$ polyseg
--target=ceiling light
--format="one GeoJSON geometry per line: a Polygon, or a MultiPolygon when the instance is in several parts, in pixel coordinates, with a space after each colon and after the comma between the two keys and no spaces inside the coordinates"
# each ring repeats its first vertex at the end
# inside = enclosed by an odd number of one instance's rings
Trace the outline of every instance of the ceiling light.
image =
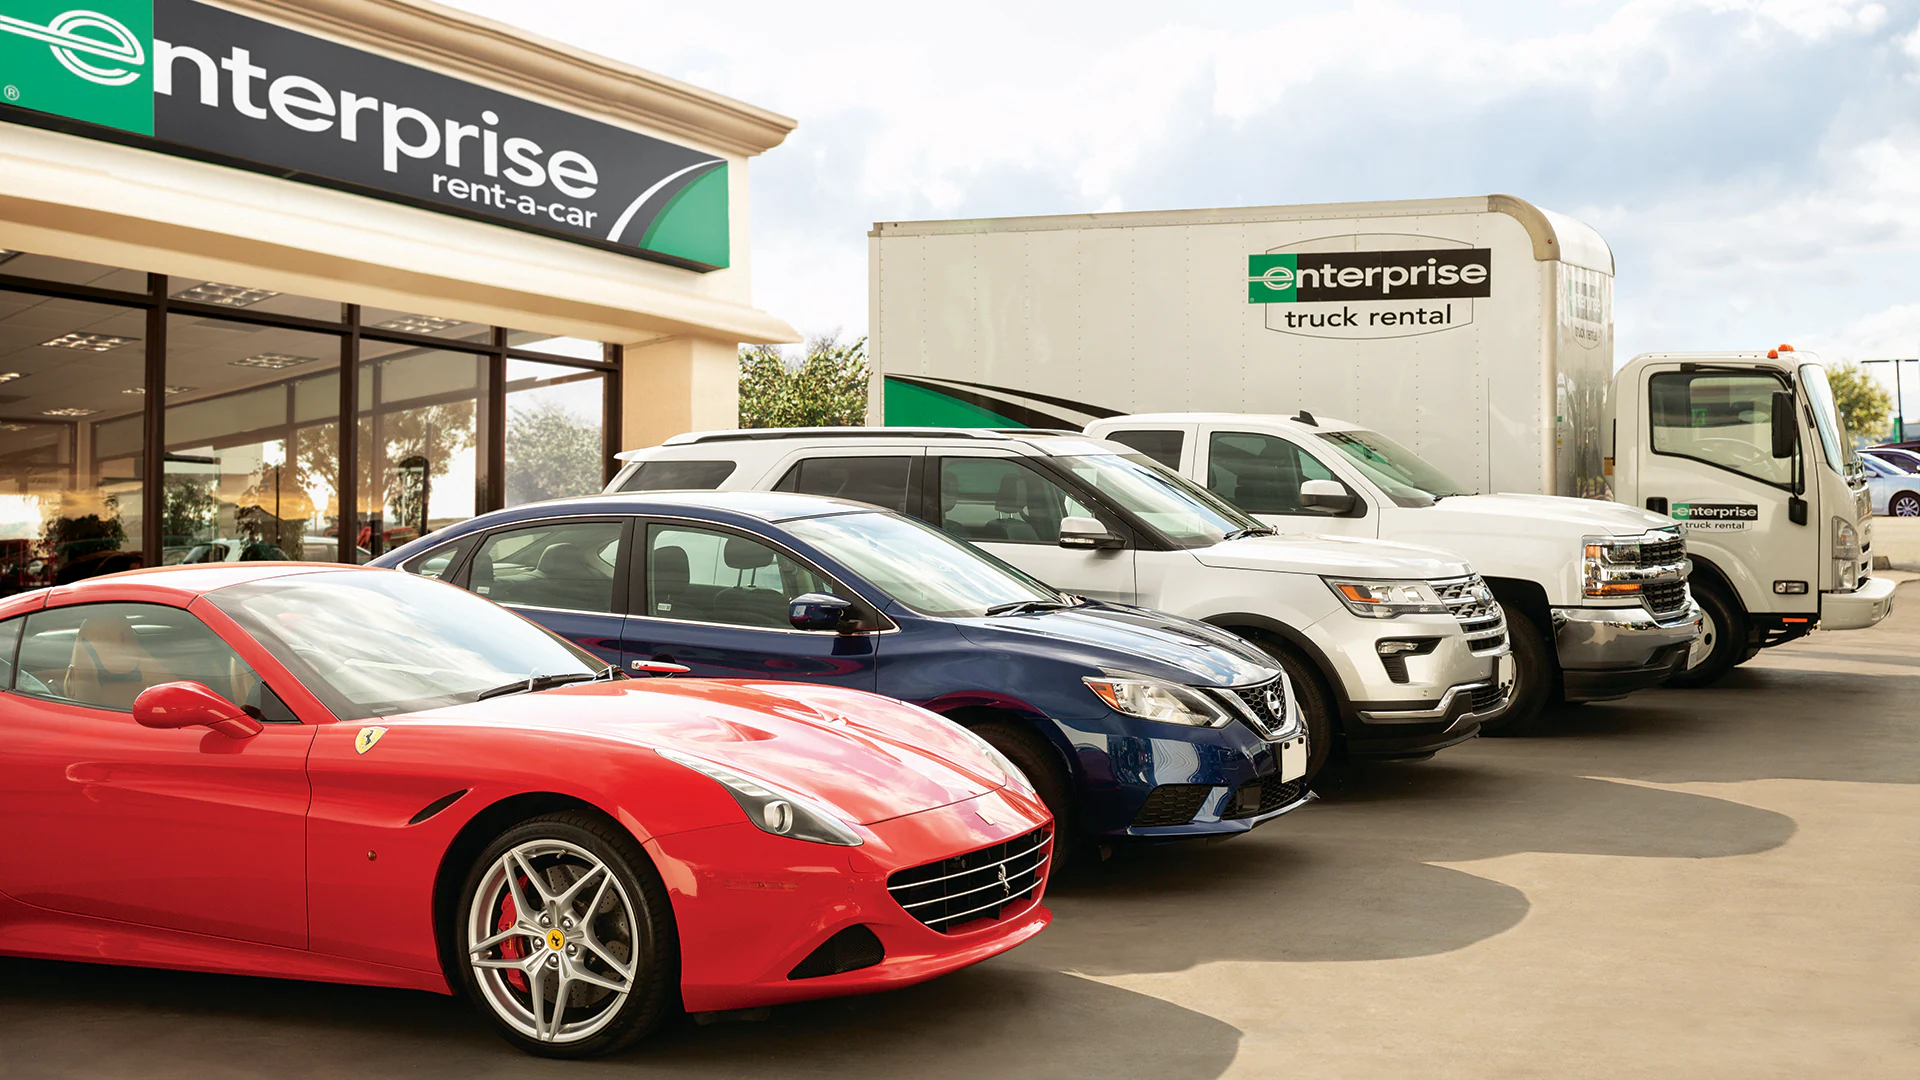
{"type": "Polygon", "coordinates": [[[419,334],[432,334],[462,325],[462,321],[431,316],[407,314],[376,324],[376,328],[419,334]]]}
{"type": "Polygon", "coordinates": [[[171,295],[172,299],[231,307],[245,307],[281,295],[277,292],[213,282],[204,282],[171,295]]]}
{"type": "MultiPolygon", "coordinates": [[[[192,391],[198,387],[167,385],[165,389],[165,396],[171,396],[192,391]]],[[[123,394],[144,395],[147,389],[143,386],[137,386],[124,389],[123,394]]]]}
{"type": "Polygon", "coordinates": [[[262,353],[231,362],[231,366],[237,366],[275,370],[279,370],[309,363],[316,362],[317,358],[274,353],[262,353]]]}
{"type": "Polygon", "coordinates": [[[0,383],[4,383],[13,381],[22,377],[22,373],[18,372],[5,372],[0,374],[0,383]]]}
{"type": "Polygon", "coordinates": [[[29,430],[30,425],[15,423],[0,423],[0,431],[11,432],[16,432],[29,430]]]}
{"type": "Polygon", "coordinates": [[[41,415],[60,417],[77,417],[93,415],[101,410],[95,409],[70,407],[58,409],[44,410],[41,415]]]}
{"type": "Polygon", "coordinates": [[[140,339],[92,333],[69,333],[41,343],[43,347],[63,348],[84,351],[102,352],[133,343],[140,339]]]}

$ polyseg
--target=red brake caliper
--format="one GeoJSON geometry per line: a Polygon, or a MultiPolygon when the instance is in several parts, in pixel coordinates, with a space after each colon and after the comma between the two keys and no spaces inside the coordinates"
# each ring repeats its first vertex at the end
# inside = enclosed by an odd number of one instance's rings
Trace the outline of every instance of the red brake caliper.
{"type": "MultiPolygon", "coordinates": [[[[517,920],[517,910],[510,890],[504,898],[496,932],[504,931],[514,926],[517,920]]],[[[528,948],[524,938],[516,936],[501,943],[499,947],[502,958],[517,959],[528,955],[528,948]]],[[[526,993],[529,989],[526,977],[522,972],[509,970],[505,974],[505,981],[516,990],[526,993]]]]}

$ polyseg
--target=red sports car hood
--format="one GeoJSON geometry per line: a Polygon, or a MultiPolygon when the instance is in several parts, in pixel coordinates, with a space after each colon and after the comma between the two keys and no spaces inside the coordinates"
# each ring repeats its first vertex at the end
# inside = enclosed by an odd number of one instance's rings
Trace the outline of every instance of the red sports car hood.
{"type": "Polygon", "coordinates": [[[842,811],[849,820],[865,825],[962,801],[1004,785],[1002,774],[950,722],[914,706],[860,691],[793,683],[761,683],[695,679],[649,679],[570,686],[389,718],[388,723],[446,722],[560,730],[593,739],[652,748],[671,748],[821,800],[842,811]]]}

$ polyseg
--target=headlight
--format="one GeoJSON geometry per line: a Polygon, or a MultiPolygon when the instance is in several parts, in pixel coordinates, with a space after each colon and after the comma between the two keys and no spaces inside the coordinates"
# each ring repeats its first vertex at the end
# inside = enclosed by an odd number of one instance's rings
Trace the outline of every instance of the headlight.
{"type": "Polygon", "coordinates": [[[961,725],[954,723],[960,734],[982,755],[990,761],[1003,775],[1007,785],[1029,794],[1036,793],[1023,771],[994,746],[974,732],[961,725]]]}
{"type": "Polygon", "coordinates": [[[1858,573],[1861,550],[1859,535],[1853,523],[1835,516],[1831,521],[1832,531],[1832,557],[1835,587],[1839,591],[1851,591],[1858,587],[1858,573]]]}
{"type": "MultiPolygon", "coordinates": [[[[1584,596],[1592,598],[1616,598],[1637,597],[1641,594],[1644,582],[1654,576],[1641,566],[1642,538],[1586,537],[1583,542],[1583,574],[1584,596]]],[[[1670,575],[1659,575],[1664,580],[1670,575]]]]}
{"type": "Polygon", "coordinates": [[[1407,614],[1449,614],[1449,609],[1429,584],[1418,580],[1362,580],[1325,578],[1326,582],[1350,611],[1359,616],[1373,618],[1391,618],[1407,614]]]}
{"type": "Polygon", "coordinates": [[[810,842],[842,846],[861,846],[864,842],[849,825],[820,803],[774,785],[747,777],[706,759],[663,748],[656,751],[660,756],[708,777],[722,785],[741,807],[754,825],[766,833],[810,842]]]}
{"type": "Polygon", "coordinates": [[[1141,676],[1104,675],[1084,677],[1083,681],[1108,706],[1126,715],[1157,721],[1200,727],[1223,727],[1232,720],[1223,708],[1204,695],[1184,685],[1141,676]]]}

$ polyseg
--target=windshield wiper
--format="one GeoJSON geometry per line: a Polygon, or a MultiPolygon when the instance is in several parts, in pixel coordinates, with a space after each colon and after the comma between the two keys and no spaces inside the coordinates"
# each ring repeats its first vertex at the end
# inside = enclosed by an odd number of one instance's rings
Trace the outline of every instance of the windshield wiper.
{"type": "Polygon", "coordinates": [[[1063,602],[1042,600],[1022,600],[991,606],[985,610],[985,616],[993,616],[1009,614],[1022,614],[1063,609],[1072,606],[1063,602]]]}
{"type": "Polygon", "coordinates": [[[1276,534],[1273,528],[1261,526],[1247,527],[1229,532],[1222,537],[1222,542],[1248,537],[1271,536],[1276,534]]]}
{"type": "Polygon", "coordinates": [[[515,693],[534,692],[581,681],[598,681],[605,673],[574,672],[540,675],[530,675],[526,680],[509,683],[482,691],[474,700],[479,701],[515,693]]]}

